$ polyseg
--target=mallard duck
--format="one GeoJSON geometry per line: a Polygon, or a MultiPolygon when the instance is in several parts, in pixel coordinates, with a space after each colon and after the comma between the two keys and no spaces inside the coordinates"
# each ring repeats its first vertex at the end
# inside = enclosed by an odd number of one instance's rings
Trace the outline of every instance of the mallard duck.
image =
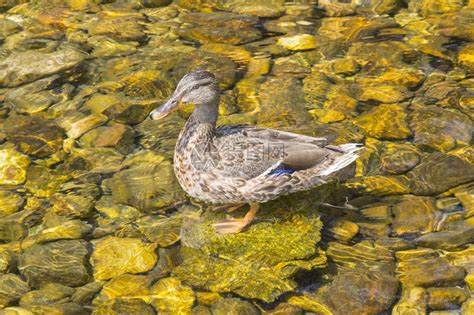
{"type": "Polygon", "coordinates": [[[218,233],[237,233],[250,224],[258,210],[259,204],[293,192],[307,190],[336,176],[335,173],[349,165],[357,158],[360,145],[354,142],[336,146],[327,144],[327,139],[307,136],[288,132],[248,125],[227,125],[216,127],[220,94],[216,78],[211,72],[198,70],[187,74],[180,80],[175,91],[166,103],[151,112],[149,117],[154,120],[160,119],[177,109],[180,103],[194,104],[195,108],[179,135],[174,154],[174,171],[181,186],[192,197],[210,203],[229,205],[249,204],[250,208],[243,219],[228,219],[214,225],[218,233]]]}

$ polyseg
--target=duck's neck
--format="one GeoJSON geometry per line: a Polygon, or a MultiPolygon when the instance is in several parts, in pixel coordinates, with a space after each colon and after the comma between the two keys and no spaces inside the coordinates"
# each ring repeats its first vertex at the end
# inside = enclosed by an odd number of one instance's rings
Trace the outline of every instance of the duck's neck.
{"type": "Polygon", "coordinates": [[[216,123],[218,116],[218,103],[197,106],[194,111],[188,119],[184,127],[179,136],[175,152],[179,154],[191,150],[201,152],[208,150],[214,136],[216,123]]]}

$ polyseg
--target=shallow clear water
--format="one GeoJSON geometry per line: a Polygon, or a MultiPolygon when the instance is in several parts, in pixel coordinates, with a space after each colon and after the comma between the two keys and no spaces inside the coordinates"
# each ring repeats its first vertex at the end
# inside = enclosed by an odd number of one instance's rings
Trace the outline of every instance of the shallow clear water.
{"type": "Polygon", "coordinates": [[[474,185],[473,148],[474,60],[474,2],[466,0],[368,0],[364,1],[204,0],[60,0],[12,1],[0,2],[0,122],[0,306],[5,314],[297,314],[474,314],[474,185]],[[211,225],[227,217],[243,217],[246,207],[230,213],[189,198],[180,188],[173,173],[172,159],[177,136],[194,107],[182,103],[178,111],[160,121],[145,119],[152,109],[166,101],[183,75],[200,67],[214,73],[222,90],[218,124],[251,124],[330,139],[332,145],[358,141],[366,147],[356,162],[336,181],[264,204],[251,226],[240,234],[219,236],[211,225]]]}

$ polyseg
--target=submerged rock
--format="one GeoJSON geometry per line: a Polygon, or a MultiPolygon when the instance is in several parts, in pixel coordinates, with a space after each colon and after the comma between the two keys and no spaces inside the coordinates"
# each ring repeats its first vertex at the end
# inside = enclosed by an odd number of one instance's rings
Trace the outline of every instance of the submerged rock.
{"type": "Polygon", "coordinates": [[[26,179],[27,171],[30,161],[28,157],[18,152],[12,148],[5,148],[0,150],[0,185],[18,185],[24,183],[26,179]]]}
{"type": "Polygon", "coordinates": [[[49,53],[43,53],[36,51],[17,52],[12,54],[0,62],[0,87],[13,87],[40,79],[44,77],[70,69],[76,66],[85,59],[85,54],[71,47],[65,47],[57,51],[49,53]]]}
{"type": "Polygon", "coordinates": [[[62,285],[58,283],[47,283],[40,289],[31,291],[23,295],[20,300],[19,304],[24,307],[28,307],[30,305],[45,305],[64,302],[73,294],[74,290],[73,288],[62,285]]]}
{"type": "Polygon", "coordinates": [[[97,280],[107,280],[126,273],[141,273],[151,270],[155,264],[158,258],[155,252],[156,245],[143,243],[140,239],[130,238],[107,237],[96,242],[94,250],[91,256],[91,264],[94,270],[94,278],[97,280]]]}
{"type": "Polygon", "coordinates": [[[123,124],[115,123],[111,123],[110,125],[104,126],[99,127],[89,131],[80,138],[80,142],[82,146],[89,147],[109,147],[114,148],[121,153],[124,154],[130,153],[133,148],[134,138],[134,130],[129,126],[123,124]]]}
{"type": "Polygon", "coordinates": [[[392,207],[393,216],[394,216],[392,224],[392,230],[395,235],[400,236],[414,234],[423,234],[428,232],[432,232],[435,230],[437,222],[437,214],[438,216],[433,198],[427,197],[411,196],[409,195],[404,197],[401,201],[392,207]]]}
{"type": "Polygon", "coordinates": [[[54,75],[49,77],[35,81],[31,83],[23,85],[17,88],[12,90],[5,95],[5,102],[13,107],[17,113],[21,113],[34,114],[47,109],[52,105],[65,99],[74,87],[68,85],[60,92],[53,88],[60,77],[59,75],[54,75]]]}
{"type": "Polygon", "coordinates": [[[94,315],[119,315],[123,314],[138,315],[154,315],[156,314],[152,306],[139,299],[124,299],[118,298],[106,303],[102,304],[95,308],[92,313],[94,315]]]}
{"type": "Polygon", "coordinates": [[[28,281],[28,283],[34,287],[38,287],[49,282],[57,282],[69,286],[76,286],[86,284],[90,277],[86,263],[86,256],[88,253],[84,241],[74,240],[63,240],[44,244],[39,244],[25,250],[20,256],[18,268],[20,272],[28,281]]]}
{"type": "Polygon", "coordinates": [[[398,261],[397,270],[398,277],[404,286],[417,286],[428,287],[436,285],[447,285],[456,284],[462,282],[466,273],[462,267],[451,265],[446,258],[442,257],[435,250],[419,248],[421,249],[415,249],[400,251],[396,253],[397,261],[398,261]]]}
{"type": "Polygon", "coordinates": [[[53,121],[35,116],[11,115],[5,122],[5,132],[9,141],[16,144],[23,153],[40,158],[44,158],[53,154],[62,148],[62,144],[64,139],[64,133],[53,121]]]}
{"type": "Polygon", "coordinates": [[[255,15],[261,17],[277,17],[281,15],[285,12],[284,1],[282,0],[233,0],[229,1],[222,1],[222,4],[218,6],[219,9],[230,10],[237,13],[255,15]]]}
{"type": "Polygon", "coordinates": [[[305,102],[303,98],[302,87],[296,78],[289,77],[285,78],[269,77],[259,88],[259,92],[258,96],[259,104],[257,108],[257,121],[259,124],[267,127],[276,128],[290,127],[293,131],[298,131],[305,130],[309,132],[312,120],[310,115],[305,108],[305,102]]]}
{"type": "Polygon", "coordinates": [[[324,253],[314,247],[319,241],[321,224],[318,218],[307,218],[296,215],[291,218],[274,224],[266,223],[253,224],[248,231],[233,235],[221,236],[215,235],[209,222],[188,222],[182,241],[184,245],[181,251],[183,256],[183,263],[172,271],[175,276],[192,285],[214,292],[233,292],[247,298],[254,298],[269,302],[274,300],[284,293],[293,290],[297,284],[290,278],[299,270],[307,270],[324,266],[326,261],[324,253]]]}
{"type": "Polygon", "coordinates": [[[363,269],[359,271],[346,271],[338,274],[331,283],[322,287],[314,294],[307,294],[300,296],[290,297],[289,303],[310,312],[327,315],[360,314],[374,315],[382,313],[390,307],[395,300],[398,289],[398,282],[393,276],[387,275],[382,272],[373,272],[363,269]]]}
{"type": "Polygon", "coordinates": [[[57,303],[59,304],[41,305],[32,305],[27,308],[34,314],[50,314],[67,315],[71,314],[72,315],[79,315],[85,313],[85,309],[80,305],[73,303],[57,303]]]}
{"type": "Polygon", "coordinates": [[[5,274],[0,276],[0,307],[3,308],[8,306],[12,304],[18,300],[26,293],[30,290],[28,284],[21,279],[18,275],[12,274],[5,274]]]}
{"type": "Polygon", "coordinates": [[[88,217],[93,208],[93,198],[77,195],[56,194],[51,197],[52,209],[57,214],[69,217],[78,218],[84,218],[88,217]]]}
{"type": "Polygon", "coordinates": [[[59,190],[59,187],[69,179],[69,175],[67,175],[55,169],[51,169],[43,166],[35,165],[31,165],[28,169],[28,174],[27,181],[25,184],[25,188],[31,193],[39,198],[50,197],[59,190]]]}
{"type": "Polygon", "coordinates": [[[103,289],[101,291],[99,287],[100,292],[93,301],[93,305],[98,305],[109,304],[113,300],[120,298],[129,299],[146,299],[150,294],[150,286],[153,279],[151,277],[142,275],[122,274],[112,279],[104,285],[100,287],[103,289]]]}
{"type": "Polygon", "coordinates": [[[428,306],[432,309],[438,310],[451,309],[455,309],[459,307],[462,303],[468,299],[469,295],[464,289],[456,287],[447,287],[445,288],[428,288],[427,292],[428,294],[428,306]]]}
{"type": "Polygon", "coordinates": [[[376,138],[387,139],[403,139],[409,137],[411,133],[407,123],[407,115],[402,107],[397,105],[379,105],[368,112],[363,114],[355,119],[353,123],[366,131],[368,135],[376,138]]]}
{"type": "Polygon", "coordinates": [[[87,23],[87,30],[90,35],[106,35],[118,41],[139,41],[145,38],[145,34],[143,31],[143,25],[139,22],[144,22],[144,17],[138,14],[128,14],[124,13],[120,14],[111,14],[106,11],[100,12],[87,23]]]}
{"type": "Polygon", "coordinates": [[[191,288],[181,283],[181,281],[175,278],[169,277],[160,280],[151,287],[150,291],[152,295],[151,303],[158,313],[181,314],[190,314],[195,300],[195,294],[191,288]]]}
{"type": "Polygon", "coordinates": [[[340,273],[327,287],[323,287],[318,294],[336,314],[348,314],[352,313],[363,314],[379,314],[390,307],[395,300],[398,289],[398,280],[394,277],[380,272],[362,271],[340,273]],[[360,294],[353,294],[355,289],[360,294]]]}
{"type": "Polygon", "coordinates": [[[255,27],[258,22],[257,18],[253,16],[222,12],[215,12],[213,13],[190,13],[182,18],[183,22],[188,23],[190,26],[180,29],[178,32],[181,37],[185,39],[198,42],[203,44],[213,42],[231,44],[235,45],[247,43],[262,38],[261,32],[255,27]]]}
{"type": "Polygon", "coordinates": [[[0,249],[0,273],[7,273],[13,269],[16,268],[16,255],[11,251],[7,249],[0,249]]]}
{"type": "Polygon", "coordinates": [[[0,217],[4,217],[14,213],[17,212],[24,203],[24,198],[20,195],[19,194],[12,191],[4,190],[0,190],[0,217]]]}
{"type": "Polygon", "coordinates": [[[456,156],[452,155],[448,155],[437,152],[430,154],[423,159],[418,166],[417,166],[406,175],[410,182],[410,189],[414,194],[421,195],[431,195],[443,192],[458,185],[474,180],[474,169],[471,163],[456,156]]]}
{"type": "Polygon", "coordinates": [[[397,304],[393,306],[392,315],[415,314],[426,314],[427,310],[427,298],[426,289],[419,287],[403,287],[401,297],[397,304]]]}
{"type": "Polygon", "coordinates": [[[257,308],[249,302],[236,298],[222,298],[212,305],[211,310],[213,315],[236,315],[241,314],[256,315],[260,314],[257,308]]]}
{"type": "Polygon", "coordinates": [[[444,109],[433,106],[417,109],[411,114],[411,119],[410,126],[414,133],[414,143],[423,148],[445,152],[451,150],[457,145],[467,145],[471,141],[474,128],[472,122],[468,117],[461,113],[451,109],[444,109]]]}
{"type": "Polygon", "coordinates": [[[130,205],[144,211],[156,210],[174,204],[183,198],[183,194],[176,181],[171,163],[162,156],[151,151],[143,151],[138,154],[131,156],[122,163],[122,170],[114,175],[106,184],[111,190],[113,199],[116,203],[130,205]]]}
{"type": "Polygon", "coordinates": [[[316,39],[313,35],[307,34],[300,34],[302,35],[297,35],[286,37],[282,37],[278,39],[277,44],[278,44],[289,50],[293,51],[297,51],[310,50],[316,48],[316,39]]]}

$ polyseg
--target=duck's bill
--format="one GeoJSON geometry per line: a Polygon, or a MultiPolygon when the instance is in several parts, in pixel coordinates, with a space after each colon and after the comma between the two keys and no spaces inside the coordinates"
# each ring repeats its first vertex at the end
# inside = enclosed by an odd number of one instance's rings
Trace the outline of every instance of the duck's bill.
{"type": "Polygon", "coordinates": [[[158,120],[163,118],[167,116],[178,108],[178,103],[175,99],[170,99],[169,101],[152,111],[149,116],[151,120],[158,120]]]}

